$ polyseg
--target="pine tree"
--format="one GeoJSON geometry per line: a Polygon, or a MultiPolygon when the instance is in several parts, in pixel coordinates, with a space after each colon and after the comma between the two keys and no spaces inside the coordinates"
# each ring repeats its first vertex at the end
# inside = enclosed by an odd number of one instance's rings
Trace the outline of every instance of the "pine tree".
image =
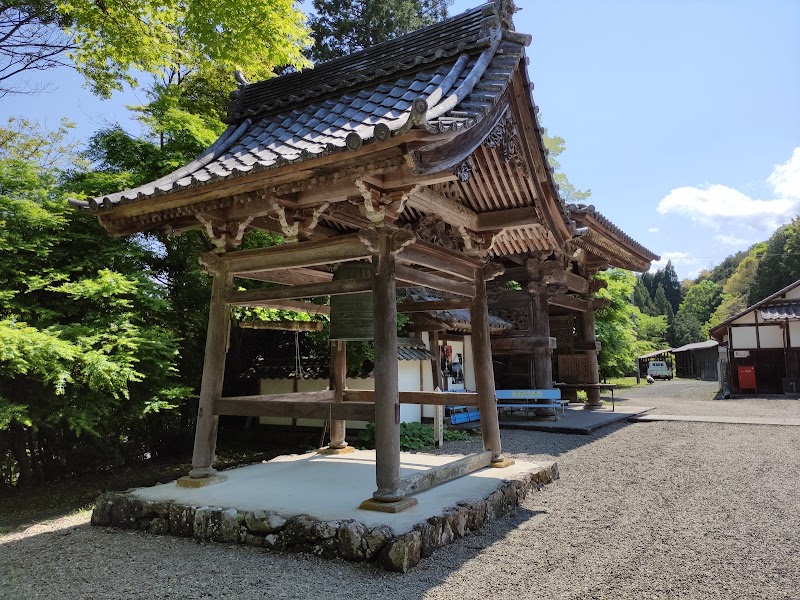
{"type": "Polygon", "coordinates": [[[643,314],[653,316],[658,314],[657,310],[650,294],[645,285],[642,277],[638,277],[633,294],[633,301],[643,314]]]}

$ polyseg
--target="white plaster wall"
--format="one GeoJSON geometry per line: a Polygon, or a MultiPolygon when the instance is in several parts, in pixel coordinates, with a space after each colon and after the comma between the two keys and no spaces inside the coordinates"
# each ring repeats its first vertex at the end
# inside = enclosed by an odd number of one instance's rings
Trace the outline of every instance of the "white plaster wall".
{"type": "Polygon", "coordinates": [[[775,325],[763,325],[759,326],[760,345],[762,349],[773,348],[783,348],[784,344],[782,328],[777,324],[775,325]]]}
{"type": "MultiPolygon", "coordinates": [[[[399,361],[398,366],[398,386],[400,391],[419,391],[419,361],[399,361]]],[[[261,394],[276,394],[293,392],[293,381],[285,379],[262,379],[260,383],[261,394]]],[[[299,380],[297,388],[297,392],[320,391],[328,389],[330,383],[326,380],[317,379],[313,380],[299,380]]],[[[410,405],[402,404],[401,409],[401,422],[419,422],[421,415],[420,405],[410,405]]],[[[348,389],[359,390],[374,390],[374,378],[347,378],[346,383],[348,389]]],[[[259,424],[291,425],[293,419],[278,417],[259,417],[259,424]]],[[[300,418],[295,421],[298,426],[319,427],[324,426],[324,421],[319,419],[308,419],[300,418]]],[[[347,421],[347,428],[362,429],[367,425],[367,421],[347,421]]]]}
{"type": "Polygon", "coordinates": [[[800,348],[800,321],[793,322],[789,322],[789,331],[790,337],[791,347],[796,348],[800,348]]]}
{"type": "Polygon", "coordinates": [[[788,299],[800,299],[800,286],[799,286],[791,290],[784,295],[788,299]]]}
{"type": "Polygon", "coordinates": [[[755,317],[755,311],[750,311],[737,319],[731,322],[733,324],[748,324],[756,322],[755,317]]]}
{"type": "Polygon", "coordinates": [[[468,390],[476,390],[475,368],[475,364],[472,346],[471,336],[465,336],[464,349],[465,364],[464,369],[465,388],[468,390]]]}
{"type": "Polygon", "coordinates": [[[755,327],[735,327],[731,329],[731,340],[730,347],[735,350],[740,349],[754,349],[758,348],[755,327]]]}

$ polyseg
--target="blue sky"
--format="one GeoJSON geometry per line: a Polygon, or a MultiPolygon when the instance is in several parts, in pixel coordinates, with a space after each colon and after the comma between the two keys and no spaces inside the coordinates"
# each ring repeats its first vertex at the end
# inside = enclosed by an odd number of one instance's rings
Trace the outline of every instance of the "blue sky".
{"type": "MultiPolygon", "coordinates": [[[[568,149],[558,160],[575,186],[592,189],[591,204],[645,246],[673,261],[680,278],[695,276],[700,269],[719,263],[726,256],[768,237],[776,227],[800,213],[800,34],[800,3],[796,0],[658,0],[583,0],[539,1],[517,0],[516,29],[533,35],[529,67],[542,122],[552,134],[564,137],[568,149]]],[[[143,92],[120,94],[108,102],[92,97],[75,74],[65,70],[46,74],[53,91],[35,96],[4,97],[0,102],[0,118],[23,114],[45,119],[53,127],[63,115],[78,123],[77,136],[86,140],[96,129],[117,121],[133,131],[124,105],[144,103],[143,92]]],[[[454,0],[451,15],[478,4],[480,0],[454,0]]]]}

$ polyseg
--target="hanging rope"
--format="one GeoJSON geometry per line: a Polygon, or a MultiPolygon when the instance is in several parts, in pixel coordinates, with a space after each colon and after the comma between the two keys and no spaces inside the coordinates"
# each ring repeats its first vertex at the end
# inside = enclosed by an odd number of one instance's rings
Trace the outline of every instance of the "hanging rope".
{"type": "Polygon", "coordinates": [[[302,370],[301,360],[300,356],[299,339],[299,331],[295,331],[295,369],[296,377],[302,379],[304,378],[302,370]]]}

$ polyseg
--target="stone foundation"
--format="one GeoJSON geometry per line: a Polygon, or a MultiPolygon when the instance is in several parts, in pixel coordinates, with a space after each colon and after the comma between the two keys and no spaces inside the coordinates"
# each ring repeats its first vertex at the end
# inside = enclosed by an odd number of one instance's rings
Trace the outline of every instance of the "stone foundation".
{"type": "Polygon", "coordinates": [[[286,518],[268,511],[239,511],[234,508],[187,506],[168,501],[154,502],[139,498],[130,492],[106,493],[98,498],[91,520],[93,525],[145,531],[152,534],[192,537],[199,541],[242,544],[260,547],[273,551],[307,553],[327,558],[339,557],[351,561],[376,561],[386,570],[405,572],[438,549],[499,518],[520,504],[527,494],[558,478],[557,463],[549,463],[538,470],[524,474],[518,479],[503,482],[495,491],[482,500],[460,503],[441,514],[416,525],[411,532],[396,535],[388,525],[368,527],[354,520],[318,521],[307,515],[299,515],[286,518]]]}

